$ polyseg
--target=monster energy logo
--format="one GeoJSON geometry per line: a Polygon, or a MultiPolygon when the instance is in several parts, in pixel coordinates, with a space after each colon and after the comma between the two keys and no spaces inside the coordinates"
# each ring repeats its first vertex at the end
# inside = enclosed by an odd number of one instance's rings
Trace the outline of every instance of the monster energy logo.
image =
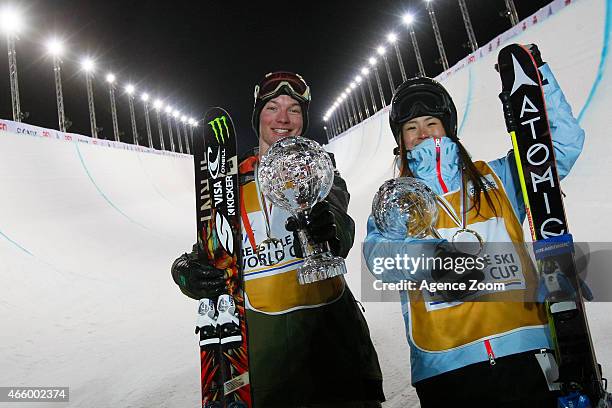
{"type": "Polygon", "coordinates": [[[229,129],[227,123],[227,119],[225,114],[214,119],[208,123],[211,127],[215,135],[216,140],[220,144],[224,144],[227,136],[228,140],[230,136],[229,133],[229,129]]]}

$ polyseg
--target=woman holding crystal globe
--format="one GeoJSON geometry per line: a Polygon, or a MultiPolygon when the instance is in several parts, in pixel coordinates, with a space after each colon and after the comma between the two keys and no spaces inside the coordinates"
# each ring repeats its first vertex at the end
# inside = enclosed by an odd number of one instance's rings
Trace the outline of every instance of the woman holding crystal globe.
{"type": "MultiPolygon", "coordinates": [[[[296,271],[303,264],[301,248],[297,239],[298,226],[315,244],[328,243],[334,256],[346,257],[354,241],[354,222],[347,213],[349,198],[346,184],[336,170],[333,176],[333,184],[326,198],[312,207],[307,220],[299,222],[281,207],[272,205],[262,193],[258,171],[261,157],[279,140],[304,134],[308,126],[308,109],[311,97],[309,87],[301,76],[290,72],[268,73],[255,88],[255,100],[252,117],[252,126],[259,138],[259,146],[253,154],[241,161],[239,167],[242,228],[242,257],[245,280],[245,300],[249,339],[250,380],[255,407],[351,407],[376,408],[384,400],[380,367],[365,320],[343,277],[339,276],[303,285],[298,283],[296,271]]],[[[216,298],[225,291],[225,272],[197,259],[197,243],[191,253],[180,256],[172,265],[172,276],[184,294],[194,299],[216,298]]],[[[215,319],[208,322],[210,336],[218,336],[217,324],[234,321],[237,328],[240,323],[231,311],[219,311],[215,319]]]]}
{"type": "MultiPolygon", "coordinates": [[[[473,161],[457,136],[457,112],[451,97],[441,84],[431,78],[421,77],[408,80],[398,87],[392,99],[389,122],[398,146],[395,151],[400,176],[413,177],[432,191],[438,214],[435,229],[417,237],[400,224],[386,234],[371,215],[368,221],[368,232],[364,247],[365,258],[372,272],[377,259],[394,257],[398,254],[443,260],[410,271],[393,267],[382,272],[382,280],[389,282],[407,280],[440,284],[466,283],[465,287],[451,286],[457,290],[444,290],[434,293],[418,290],[401,292],[402,306],[411,353],[412,380],[423,408],[448,406],[491,407],[557,407],[556,394],[550,390],[544,372],[552,359],[545,351],[553,349],[544,307],[527,296],[527,290],[537,286],[537,277],[523,246],[502,243],[524,243],[522,224],[525,218],[525,209],[513,153],[491,162],[473,161]],[[506,279],[505,291],[470,291],[471,283],[491,283],[493,276],[506,279]],[[465,266],[470,259],[472,265],[460,273],[453,268],[460,259],[465,266]],[[499,259],[511,259],[507,265],[498,265],[497,275],[491,271],[499,259]],[[480,257],[483,247],[488,258],[480,257]],[[462,248],[477,249],[465,253],[462,248]],[[513,271],[504,276],[499,271],[513,271]]],[[[537,47],[531,46],[531,50],[543,78],[545,99],[551,128],[559,177],[565,178],[582,149],[584,135],[548,65],[543,63],[537,47]]]]}

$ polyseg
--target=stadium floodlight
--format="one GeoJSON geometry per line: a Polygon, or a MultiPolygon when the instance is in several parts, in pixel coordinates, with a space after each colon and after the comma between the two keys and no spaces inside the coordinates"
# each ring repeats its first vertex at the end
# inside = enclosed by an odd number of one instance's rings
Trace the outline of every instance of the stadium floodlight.
{"type": "Polygon", "coordinates": [[[188,118],[184,115],[182,115],[180,119],[182,121],[180,122],[186,123],[187,119],[188,118]]]}
{"type": "Polygon", "coordinates": [[[377,62],[376,58],[372,56],[373,57],[369,57],[368,62],[374,71],[380,96],[382,107],[386,107],[386,103],[384,95],[380,78],[376,64],[377,64],[377,62]]]}
{"type": "Polygon", "coordinates": [[[85,73],[87,93],[88,99],[88,104],[90,119],[91,135],[93,138],[97,138],[97,126],[96,121],[94,100],[93,87],[93,82],[92,80],[94,68],[94,63],[92,59],[88,57],[81,60],[81,67],[85,73]]]}
{"type": "Polygon", "coordinates": [[[51,38],[46,44],[48,53],[52,56],[55,83],[56,97],[56,101],[58,113],[58,129],[62,132],[66,132],[66,123],[64,109],[63,92],[61,78],[61,62],[60,57],[63,51],[63,45],[57,38],[51,38]]]}
{"type": "Polygon", "coordinates": [[[366,66],[362,67],[360,71],[363,76],[366,77],[365,79],[368,85],[370,96],[372,103],[373,114],[377,111],[377,107],[376,105],[375,98],[372,86],[371,80],[372,79],[368,80],[370,71],[366,66]]]}
{"type": "Polygon", "coordinates": [[[407,13],[403,15],[402,20],[405,25],[410,25],[414,22],[415,18],[414,15],[410,14],[411,13],[407,13]]]}
{"type": "Polygon", "coordinates": [[[358,75],[355,77],[355,81],[358,85],[359,84],[362,82],[362,77],[358,75]]]}
{"type": "MultiPolygon", "coordinates": [[[[397,39],[397,34],[393,33],[389,33],[387,36],[387,41],[392,44],[395,49],[395,54],[397,57],[397,62],[400,68],[400,72],[402,75],[402,81],[404,81],[408,78],[406,76],[406,72],[404,69],[404,63],[402,60],[402,55],[399,50],[399,45],[397,39]]],[[[393,85],[393,81],[388,71],[386,72],[389,77],[389,81],[391,85],[391,94],[395,90],[395,86],[393,85]]],[[[386,58],[385,61],[386,63],[386,58]]]]}
{"type": "Polygon", "coordinates": [[[161,150],[165,150],[165,145],[162,125],[160,113],[163,107],[163,103],[160,99],[156,99],[153,105],[155,109],[157,126],[158,128],[158,132],[160,147],[161,150]]]}
{"type": "MultiPolygon", "coordinates": [[[[425,72],[423,63],[419,49],[415,32],[414,27],[415,18],[413,14],[407,13],[402,18],[403,23],[408,27],[416,58],[419,70],[419,76],[425,76],[425,72]]],[[[400,48],[396,47],[396,52],[398,57],[398,61],[402,62],[401,61],[401,56],[398,49],[400,48]]],[[[402,71],[402,77],[404,81],[406,80],[405,73],[406,72],[402,71]]],[[[401,63],[399,68],[403,68],[403,63],[401,63]]]]}
{"type": "Polygon", "coordinates": [[[88,57],[85,57],[81,62],[81,66],[84,71],[88,73],[93,72],[95,65],[94,67],[94,63],[92,59],[88,57]]]}
{"type": "Polygon", "coordinates": [[[18,82],[18,78],[15,43],[17,33],[21,30],[22,22],[21,15],[17,9],[6,6],[0,12],[0,29],[6,34],[9,66],[9,71],[12,103],[13,119],[16,122],[21,122],[23,116],[21,112],[19,91],[18,82]]]}
{"type": "Polygon", "coordinates": [[[116,104],[115,89],[116,76],[110,72],[106,76],[106,82],[108,83],[110,103],[111,105],[111,114],[113,129],[114,137],[116,142],[121,142],[120,138],[118,124],[118,120],[116,104]]]}
{"type": "Polygon", "coordinates": [[[138,137],[138,132],[137,125],[135,117],[134,98],[134,94],[136,90],[135,86],[131,84],[125,85],[125,91],[128,95],[128,102],[129,106],[131,123],[133,140],[133,144],[139,146],[138,137]]]}
{"type": "MultiPolygon", "coordinates": [[[[382,45],[377,47],[377,53],[383,58],[391,90],[392,94],[395,88],[388,61],[385,48],[382,45]]],[[[397,37],[393,32],[387,35],[387,40],[395,45],[397,50],[397,37]]],[[[373,65],[375,64],[370,64],[373,65]]]]}
{"type": "Polygon", "coordinates": [[[149,97],[148,93],[144,92],[141,95],[141,99],[143,103],[143,106],[145,118],[145,123],[147,135],[148,145],[149,148],[154,148],[153,144],[151,127],[150,123],[149,106],[149,97]]]}
{"type": "Polygon", "coordinates": [[[55,57],[59,57],[63,54],[64,48],[63,43],[57,39],[53,38],[48,41],[46,45],[48,53],[53,56],[55,57]]]}
{"type": "Polygon", "coordinates": [[[172,106],[170,105],[166,105],[165,110],[168,130],[168,132],[170,143],[170,148],[172,152],[176,152],[176,144],[175,146],[173,131],[171,117],[172,119],[172,114],[174,110],[172,106]]]}
{"type": "Polygon", "coordinates": [[[5,6],[0,12],[0,28],[3,32],[9,36],[18,34],[21,30],[23,26],[23,19],[21,13],[16,9],[9,6],[5,6]]]}
{"type": "Polygon", "coordinates": [[[361,110],[358,101],[357,96],[353,91],[356,87],[356,86],[355,82],[351,82],[348,87],[347,89],[347,93],[349,94],[353,94],[353,98],[349,98],[350,100],[354,116],[354,123],[357,124],[358,122],[357,118],[359,117],[362,121],[363,120],[361,110]],[[354,104],[357,102],[357,105],[354,104]]]}
{"type": "Polygon", "coordinates": [[[472,53],[476,52],[478,46],[468,11],[465,0],[458,0],[464,23],[472,53]]]}
{"type": "Polygon", "coordinates": [[[176,128],[176,129],[178,144],[178,149],[180,153],[184,153],[183,149],[183,145],[181,131],[179,124],[181,112],[175,109],[172,113],[172,118],[173,116],[176,128]]]}
{"type": "Polygon", "coordinates": [[[430,17],[438,49],[440,57],[440,61],[445,71],[449,69],[449,66],[441,36],[434,10],[431,0],[426,0],[426,8],[430,17]]]}

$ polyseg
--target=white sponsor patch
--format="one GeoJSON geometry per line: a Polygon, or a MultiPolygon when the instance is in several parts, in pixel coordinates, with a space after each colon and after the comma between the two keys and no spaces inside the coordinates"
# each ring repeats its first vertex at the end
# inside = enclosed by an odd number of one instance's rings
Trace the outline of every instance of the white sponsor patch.
{"type": "MultiPolygon", "coordinates": [[[[481,179],[485,187],[485,191],[493,190],[494,189],[498,189],[498,186],[492,174],[488,174],[480,178],[481,179]]],[[[472,181],[468,181],[467,188],[468,194],[471,196],[475,195],[474,194],[474,189],[472,181]]]]}

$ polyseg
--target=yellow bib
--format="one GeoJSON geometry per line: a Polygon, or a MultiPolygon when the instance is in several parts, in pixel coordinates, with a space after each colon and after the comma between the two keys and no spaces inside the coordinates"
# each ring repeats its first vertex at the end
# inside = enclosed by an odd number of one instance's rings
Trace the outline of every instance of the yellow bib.
{"type": "MultiPolygon", "coordinates": [[[[494,254],[489,257],[490,263],[485,270],[485,280],[503,282],[507,288],[505,292],[492,291],[479,296],[476,301],[447,303],[426,292],[410,291],[410,336],[416,346],[426,351],[444,351],[507,333],[523,327],[545,325],[547,320],[545,311],[541,304],[519,301],[523,299],[533,299],[533,295],[527,292],[528,288],[535,288],[537,281],[535,270],[524,245],[523,231],[500,180],[485,162],[476,162],[475,165],[484,177],[485,184],[497,212],[495,215],[482,192],[480,214],[472,207],[467,213],[467,227],[479,233],[486,245],[484,253],[489,254],[489,246],[494,254]],[[511,242],[515,244],[495,245],[495,242],[511,242]],[[508,252],[499,254],[494,251],[508,252]]],[[[439,205],[439,215],[436,227],[442,237],[450,241],[455,233],[462,228],[460,221],[462,214],[460,190],[440,196],[445,205],[439,205]]],[[[472,188],[468,185],[467,190],[469,194],[472,188]]]]}
{"type": "Polygon", "coordinates": [[[242,229],[243,237],[242,246],[243,268],[245,279],[246,302],[249,309],[270,314],[280,314],[299,309],[317,307],[330,303],[336,300],[342,295],[345,283],[343,277],[338,277],[305,285],[300,285],[297,280],[297,269],[303,262],[300,258],[296,258],[293,249],[293,234],[285,229],[284,225],[289,213],[277,207],[273,207],[269,210],[271,235],[281,241],[282,247],[276,254],[279,262],[272,265],[253,249],[252,242],[259,245],[267,238],[264,217],[260,206],[255,182],[250,182],[241,187],[241,199],[244,203],[242,229]]]}

